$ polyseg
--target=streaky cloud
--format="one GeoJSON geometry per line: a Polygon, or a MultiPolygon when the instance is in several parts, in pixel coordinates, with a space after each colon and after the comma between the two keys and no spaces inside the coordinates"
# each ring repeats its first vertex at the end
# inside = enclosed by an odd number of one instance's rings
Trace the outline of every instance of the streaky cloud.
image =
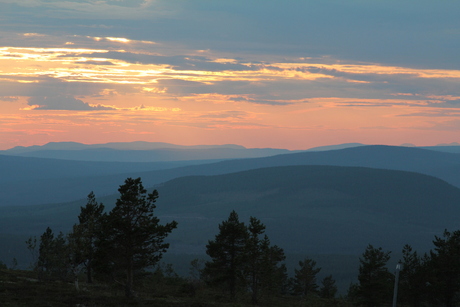
{"type": "Polygon", "coordinates": [[[74,96],[58,96],[36,97],[30,97],[28,100],[28,105],[32,107],[32,109],[37,110],[62,110],[85,111],[110,110],[115,110],[114,108],[101,105],[91,105],[73,97],[74,96]]]}

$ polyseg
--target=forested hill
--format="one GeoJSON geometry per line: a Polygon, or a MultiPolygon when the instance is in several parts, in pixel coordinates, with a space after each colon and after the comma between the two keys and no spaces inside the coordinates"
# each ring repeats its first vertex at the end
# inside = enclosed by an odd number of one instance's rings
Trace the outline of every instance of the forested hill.
{"type": "Polygon", "coordinates": [[[265,167],[295,165],[317,165],[360,166],[376,168],[411,171],[431,175],[442,179],[460,188],[460,154],[447,153],[417,148],[386,146],[361,146],[352,148],[317,152],[305,152],[285,154],[262,158],[240,159],[172,168],[173,164],[137,163],[126,164],[79,161],[72,161],[0,156],[0,187],[0,206],[11,205],[26,205],[63,202],[84,198],[92,190],[98,195],[105,195],[115,193],[118,186],[126,177],[142,177],[145,185],[152,185],[183,176],[194,175],[212,175],[229,173],[265,167]],[[23,193],[24,186],[28,189],[29,193],[23,193]],[[156,169],[151,167],[164,168],[166,169],[156,169]]]}
{"type": "MultiPolygon", "coordinates": [[[[457,229],[460,210],[460,189],[433,177],[410,172],[353,167],[319,166],[284,166],[258,169],[216,176],[193,176],[178,178],[156,186],[160,196],[156,213],[166,222],[173,219],[179,222],[179,226],[170,237],[172,252],[203,253],[206,244],[218,231],[217,225],[226,218],[231,210],[236,210],[243,221],[254,215],[267,225],[267,231],[274,244],[278,244],[288,252],[315,253],[358,254],[370,243],[398,252],[406,242],[425,250],[431,247],[431,242],[435,235],[440,235],[445,228],[457,229]]],[[[68,230],[76,221],[80,208],[86,201],[42,206],[8,207],[0,208],[0,233],[40,234],[48,226],[57,230],[68,230]]],[[[110,210],[118,195],[97,198],[110,210]]]]}
{"type": "Polygon", "coordinates": [[[410,172],[354,167],[316,166],[288,166],[257,169],[237,173],[215,176],[197,176],[177,178],[157,187],[160,194],[161,214],[172,216],[181,222],[187,233],[191,233],[191,229],[209,227],[215,231],[217,221],[224,218],[227,213],[234,209],[243,217],[256,216],[266,223],[271,239],[291,252],[338,253],[357,253],[367,244],[372,243],[399,251],[406,242],[425,249],[430,245],[434,234],[441,234],[445,228],[453,229],[458,227],[458,217],[460,213],[460,189],[433,177],[410,172]]]}
{"type": "MultiPolygon", "coordinates": [[[[218,170],[223,170],[226,172],[243,170],[274,166],[299,165],[323,165],[346,166],[356,166],[396,170],[402,170],[416,172],[433,176],[440,178],[460,188],[460,154],[456,153],[449,153],[417,148],[380,145],[369,145],[342,149],[316,152],[310,151],[272,156],[261,158],[224,161],[213,164],[212,168],[218,170]]],[[[192,168],[201,168],[205,166],[193,166],[192,168]]]]}
{"type": "Polygon", "coordinates": [[[141,172],[180,167],[183,166],[198,163],[191,161],[157,162],[146,162],[142,163],[134,162],[105,162],[83,161],[73,161],[45,158],[27,157],[4,155],[0,154],[0,182],[8,182],[23,181],[55,179],[60,181],[71,178],[77,178],[108,175],[133,172],[141,172]]]}

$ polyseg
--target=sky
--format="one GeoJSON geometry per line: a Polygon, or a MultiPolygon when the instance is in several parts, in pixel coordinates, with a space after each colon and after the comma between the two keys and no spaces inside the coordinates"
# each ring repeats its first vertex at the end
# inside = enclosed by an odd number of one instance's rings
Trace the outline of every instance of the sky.
{"type": "Polygon", "coordinates": [[[237,144],[252,148],[259,147],[302,149],[333,144],[350,143],[427,146],[460,141],[460,1],[390,0],[105,0],[0,0],[0,150],[21,146],[41,145],[51,142],[72,141],[86,144],[139,141],[164,142],[185,145],[214,144],[237,144]]]}

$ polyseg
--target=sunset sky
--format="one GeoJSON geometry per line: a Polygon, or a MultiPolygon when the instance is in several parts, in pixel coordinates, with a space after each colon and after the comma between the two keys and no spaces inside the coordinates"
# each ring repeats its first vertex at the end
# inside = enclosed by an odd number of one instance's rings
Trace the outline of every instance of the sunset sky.
{"type": "Polygon", "coordinates": [[[237,144],[249,147],[266,147],[296,149],[351,142],[397,145],[410,143],[421,146],[460,142],[460,1],[406,0],[290,0],[0,0],[0,150],[18,146],[42,145],[49,142],[72,141],[90,144],[97,143],[139,141],[165,142],[186,145],[211,144],[237,144]]]}

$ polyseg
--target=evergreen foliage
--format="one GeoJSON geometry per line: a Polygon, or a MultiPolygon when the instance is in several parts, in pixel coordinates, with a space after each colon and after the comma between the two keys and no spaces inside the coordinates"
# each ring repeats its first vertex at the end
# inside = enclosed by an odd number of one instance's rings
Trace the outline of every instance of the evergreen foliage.
{"type": "Polygon", "coordinates": [[[69,255],[69,247],[67,244],[65,236],[61,231],[56,237],[51,228],[48,227],[40,237],[39,254],[36,268],[39,274],[39,279],[44,280],[54,279],[67,280],[71,269],[71,265],[69,255]]]}
{"type": "Polygon", "coordinates": [[[85,207],[81,207],[81,214],[78,216],[79,224],[74,224],[72,232],[68,235],[69,243],[71,247],[73,262],[75,266],[84,265],[86,270],[87,282],[92,284],[93,280],[93,263],[96,252],[96,243],[101,231],[104,207],[102,203],[99,204],[96,200],[95,194],[92,191],[87,198],[87,203],[85,207]]]}
{"type": "Polygon", "coordinates": [[[400,301],[409,306],[416,307],[421,306],[422,302],[426,300],[428,288],[427,284],[428,276],[428,271],[427,266],[429,259],[427,255],[422,257],[418,255],[417,251],[414,251],[410,245],[407,244],[403,247],[402,254],[403,252],[402,267],[400,274],[399,287],[399,292],[400,301]]]}
{"type": "Polygon", "coordinates": [[[333,279],[332,275],[328,275],[323,279],[321,283],[321,287],[319,291],[319,296],[322,298],[328,299],[332,299],[336,296],[338,289],[336,285],[336,281],[333,279]]]}
{"type": "Polygon", "coordinates": [[[251,298],[252,304],[257,305],[261,295],[279,294],[286,280],[286,268],[283,266],[279,267],[280,262],[285,260],[284,251],[276,245],[272,246],[267,235],[264,235],[265,227],[260,221],[254,217],[250,217],[250,223],[247,230],[249,234],[246,245],[247,261],[245,269],[245,273],[248,284],[251,290],[251,298]]]}
{"type": "Polygon", "coordinates": [[[246,250],[246,246],[248,238],[248,231],[244,223],[239,221],[238,213],[232,211],[227,220],[219,224],[219,231],[214,240],[210,240],[206,247],[206,253],[211,257],[212,261],[206,262],[204,271],[206,277],[211,284],[216,284],[220,285],[225,284],[225,287],[229,292],[231,300],[235,299],[238,288],[243,288],[245,284],[244,267],[247,259],[246,250]]]}
{"type": "Polygon", "coordinates": [[[120,196],[111,212],[103,218],[102,227],[102,232],[98,242],[98,255],[103,257],[102,261],[110,271],[112,275],[125,287],[125,293],[127,297],[133,297],[134,293],[133,286],[136,272],[156,264],[161,258],[163,253],[167,251],[169,244],[164,242],[165,238],[177,227],[177,222],[173,221],[164,225],[159,224],[159,218],[154,215],[155,204],[159,193],[155,190],[147,195],[147,191],[143,186],[140,178],[135,179],[127,178],[124,184],[118,189],[120,196]],[[122,281],[118,280],[120,273],[124,276],[122,281]]]}
{"type": "Polygon", "coordinates": [[[283,287],[286,283],[287,277],[285,265],[279,265],[285,258],[284,251],[276,245],[272,246],[268,237],[265,233],[265,225],[255,217],[250,217],[249,227],[240,221],[237,213],[233,210],[230,214],[228,219],[219,225],[220,232],[216,235],[215,240],[210,240],[207,246],[207,254],[213,259],[205,263],[205,267],[203,271],[204,278],[212,285],[218,285],[229,292],[230,300],[234,301],[239,290],[244,294],[249,288],[251,295],[251,303],[256,306],[262,298],[281,293],[283,287]]]}
{"type": "Polygon", "coordinates": [[[429,291],[431,299],[434,300],[432,303],[448,307],[457,306],[460,301],[460,230],[452,232],[445,230],[442,237],[435,236],[433,243],[435,247],[430,253],[430,260],[428,264],[430,274],[429,279],[429,291]]]}
{"type": "Polygon", "coordinates": [[[300,295],[304,297],[312,294],[316,294],[318,291],[317,279],[316,275],[320,272],[321,268],[316,268],[316,261],[306,257],[303,261],[299,261],[299,269],[295,269],[295,273],[293,285],[293,293],[296,295],[300,295]]]}
{"type": "Polygon", "coordinates": [[[393,281],[393,274],[391,274],[386,266],[390,258],[390,252],[385,252],[381,247],[376,248],[369,244],[359,261],[360,261],[359,274],[358,276],[359,284],[357,291],[357,297],[359,302],[364,306],[372,307],[377,306],[381,306],[386,302],[390,302],[392,297],[393,281]]]}

